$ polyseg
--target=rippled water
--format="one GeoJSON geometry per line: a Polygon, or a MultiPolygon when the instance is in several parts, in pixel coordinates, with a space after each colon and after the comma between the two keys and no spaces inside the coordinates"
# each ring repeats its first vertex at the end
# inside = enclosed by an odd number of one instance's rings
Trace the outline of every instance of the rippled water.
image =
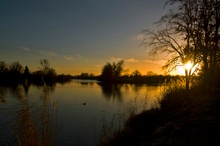
{"type": "Polygon", "coordinates": [[[58,84],[51,86],[38,87],[32,85],[26,88],[22,86],[17,86],[13,88],[5,87],[0,87],[0,144],[14,144],[19,140],[24,143],[25,137],[37,137],[39,143],[48,142],[57,145],[94,145],[99,142],[101,131],[103,128],[103,123],[111,124],[112,119],[118,120],[114,115],[125,112],[129,109],[128,107],[132,105],[137,107],[140,112],[142,108],[146,109],[151,107],[160,95],[163,89],[161,86],[153,86],[129,84],[119,84],[115,85],[109,84],[103,84],[97,81],[81,80],[74,80],[67,84],[58,84]],[[28,126],[27,130],[24,129],[28,126]]]}

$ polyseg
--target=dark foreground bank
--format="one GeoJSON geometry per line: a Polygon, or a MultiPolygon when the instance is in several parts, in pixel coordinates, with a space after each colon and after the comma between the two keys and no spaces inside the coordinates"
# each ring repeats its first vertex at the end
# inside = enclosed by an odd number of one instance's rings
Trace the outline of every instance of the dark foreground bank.
{"type": "Polygon", "coordinates": [[[211,91],[205,91],[197,87],[190,90],[188,95],[184,89],[181,89],[173,91],[171,90],[167,93],[164,96],[159,102],[160,108],[154,108],[143,112],[137,115],[131,117],[126,121],[125,126],[122,130],[118,131],[111,136],[102,140],[100,145],[136,145],[134,146],[143,145],[198,145],[220,145],[220,137],[219,139],[220,131],[220,92],[219,88],[214,89],[211,91]]]}

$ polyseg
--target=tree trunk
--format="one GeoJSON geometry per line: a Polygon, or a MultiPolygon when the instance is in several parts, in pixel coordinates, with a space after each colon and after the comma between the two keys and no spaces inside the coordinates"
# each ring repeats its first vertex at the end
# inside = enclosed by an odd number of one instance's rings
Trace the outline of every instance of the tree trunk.
{"type": "Polygon", "coordinates": [[[186,90],[188,93],[189,90],[189,86],[190,80],[189,76],[190,78],[189,72],[186,68],[185,70],[185,74],[186,84],[186,90]]]}

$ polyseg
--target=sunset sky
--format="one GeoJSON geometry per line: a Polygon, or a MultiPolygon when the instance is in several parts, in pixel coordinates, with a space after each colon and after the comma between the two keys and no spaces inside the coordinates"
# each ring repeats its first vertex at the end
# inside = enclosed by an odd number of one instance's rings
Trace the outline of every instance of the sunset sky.
{"type": "Polygon", "coordinates": [[[162,17],[168,10],[163,7],[165,0],[0,0],[0,61],[4,61],[9,64],[18,60],[24,66],[28,66],[31,71],[36,71],[40,66],[39,61],[42,59],[48,59],[54,69],[59,73],[75,75],[79,74],[83,72],[92,73],[99,75],[103,66],[108,62],[112,63],[121,60],[125,61],[124,69],[129,69],[130,73],[137,69],[144,75],[149,71],[162,74],[161,66],[166,62],[162,56],[153,57],[149,57],[148,52],[149,48],[140,47],[142,36],[141,32],[145,29],[151,29],[156,26],[153,24],[162,17]]]}

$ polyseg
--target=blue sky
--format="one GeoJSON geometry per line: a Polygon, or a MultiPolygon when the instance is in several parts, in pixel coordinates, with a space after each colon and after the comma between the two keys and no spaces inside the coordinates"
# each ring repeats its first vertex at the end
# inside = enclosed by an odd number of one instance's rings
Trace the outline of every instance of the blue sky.
{"type": "Polygon", "coordinates": [[[37,70],[40,65],[39,62],[42,59],[48,59],[52,67],[56,69],[57,73],[62,73],[75,75],[84,72],[99,74],[101,73],[101,68],[108,62],[116,62],[121,59],[125,60],[125,68],[131,72],[136,69],[145,74],[149,71],[159,72],[164,60],[160,58],[153,59],[148,56],[147,49],[139,46],[141,42],[141,33],[143,29],[151,29],[156,21],[168,11],[163,8],[165,0],[0,0],[0,17],[1,21],[0,26],[0,60],[10,64],[15,61],[19,61],[24,66],[28,66],[32,72],[37,70]]]}

